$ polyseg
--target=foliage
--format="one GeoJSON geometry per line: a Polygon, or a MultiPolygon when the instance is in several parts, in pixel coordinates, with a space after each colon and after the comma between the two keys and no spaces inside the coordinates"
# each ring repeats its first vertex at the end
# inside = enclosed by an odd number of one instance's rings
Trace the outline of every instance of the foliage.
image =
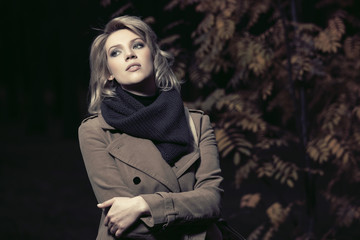
{"type": "MultiPolygon", "coordinates": [[[[307,7],[322,13],[326,23],[311,19],[300,22],[292,8],[301,1],[242,0],[171,0],[163,3],[164,13],[175,14],[171,21],[164,21],[165,16],[153,16],[153,25],[162,25],[160,45],[174,54],[177,60],[173,69],[179,78],[189,80],[184,90],[195,94],[187,104],[191,107],[200,108],[210,115],[214,123],[216,137],[223,164],[232,164],[234,170],[234,187],[240,190],[250,182],[265,185],[277,194],[269,198],[263,187],[243,192],[239,200],[239,211],[246,208],[263,215],[251,230],[243,229],[250,240],[261,239],[277,239],[285,234],[287,239],[310,239],[311,235],[317,238],[340,237],[340,229],[349,229],[360,221],[360,203],[355,191],[346,192],[342,188],[357,189],[360,183],[359,162],[356,156],[360,156],[360,21],[353,6],[358,6],[352,1],[320,0],[307,7]],[[324,208],[329,207],[325,215],[328,232],[311,231],[322,223],[311,224],[319,206],[315,203],[322,203],[324,208]],[[289,226],[289,219],[297,219],[301,222],[308,217],[310,227],[295,226],[293,232],[287,234],[284,226],[289,226]],[[197,23],[177,12],[191,13],[197,16],[197,23]],[[290,192],[304,192],[291,198],[283,197],[290,192]]],[[[120,8],[117,14],[126,13],[126,9],[120,8]]]]}

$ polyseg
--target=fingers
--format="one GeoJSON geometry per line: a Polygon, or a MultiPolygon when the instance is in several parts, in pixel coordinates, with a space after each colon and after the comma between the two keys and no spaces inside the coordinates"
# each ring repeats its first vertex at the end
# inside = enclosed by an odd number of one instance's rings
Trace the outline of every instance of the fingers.
{"type": "Polygon", "coordinates": [[[120,220],[113,217],[115,216],[109,216],[109,215],[105,217],[104,221],[104,225],[107,227],[108,227],[109,232],[118,236],[122,235],[121,234],[125,229],[120,220]],[[119,234],[117,235],[116,234],[119,234]]]}
{"type": "Polygon", "coordinates": [[[110,226],[112,227],[108,226],[110,227],[108,228],[111,234],[113,234],[118,231],[117,225],[113,224],[115,225],[110,226]]]}
{"type": "Polygon", "coordinates": [[[115,234],[115,237],[120,237],[120,236],[122,232],[119,230],[117,230],[115,234]]]}
{"type": "Polygon", "coordinates": [[[125,228],[117,224],[112,224],[110,221],[108,229],[111,234],[115,235],[115,237],[117,237],[121,236],[121,235],[125,229],[125,228]]]}
{"type": "Polygon", "coordinates": [[[108,209],[108,211],[104,212],[105,216],[104,220],[104,224],[108,229],[109,233],[113,234],[116,237],[120,236],[123,232],[135,222],[143,212],[147,212],[140,209],[143,209],[137,198],[120,197],[116,197],[105,201],[102,203],[98,204],[98,207],[104,209],[108,209]]]}
{"type": "Polygon", "coordinates": [[[112,206],[113,202],[114,204],[115,198],[112,198],[102,203],[97,204],[97,207],[102,208],[104,208],[112,206]]]}
{"type": "Polygon", "coordinates": [[[107,215],[104,220],[104,224],[105,226],[109,226],[110,221],[110,217],[107,215]]]}

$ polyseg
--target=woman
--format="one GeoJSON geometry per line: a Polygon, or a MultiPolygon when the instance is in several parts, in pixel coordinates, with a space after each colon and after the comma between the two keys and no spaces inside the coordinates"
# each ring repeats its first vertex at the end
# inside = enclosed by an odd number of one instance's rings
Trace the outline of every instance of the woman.
{"type": "Polygon", "coordinates": [[[98,202],[98,207],[103,209],[97,239],[221,239],[221,234],[214,223],[220,217],[220,205],[222,190],[219,186],[222,180],[215,137],[208,117],[200,111],[189,110],[184,107],[179,93],[180,85],[169,65],[169,55],[158,47],[155,34],[146,23],[136,17],[122,16],[111,20],[106,26],[103,33],[96,38],[92,44],[90,56],[91,73],[90,88],[91,98],[88,111],[93,115],[83,121],[79,129],[79,142],[88,175],[98,202]]]}

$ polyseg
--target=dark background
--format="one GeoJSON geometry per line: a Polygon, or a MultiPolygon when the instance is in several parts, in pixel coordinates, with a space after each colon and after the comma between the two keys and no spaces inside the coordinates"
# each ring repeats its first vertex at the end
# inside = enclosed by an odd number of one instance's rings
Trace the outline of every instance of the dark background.
{"type": "Polygon", "coordinates": [[[77,142],[77,128],[86,112],[86,98],[89,75],[88,62],[88,50],[94,34],[93,25],[100,24],[105,12],[96,1],[22,1],[6,1],[1,3],[1,36],[0,43],[2,60],[1,67],[0,96],[0,135],[0,210],[1,214],[0,239],[96,239],[99,212],[96,207],[96,201],[89,184],[77,142]]]}

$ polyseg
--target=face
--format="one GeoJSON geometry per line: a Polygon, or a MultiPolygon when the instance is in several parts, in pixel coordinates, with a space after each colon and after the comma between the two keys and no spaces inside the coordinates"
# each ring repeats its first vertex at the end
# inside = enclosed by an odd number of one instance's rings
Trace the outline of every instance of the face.
{"type": "Polygon", "coordinates": [[[124,89],[135,94],[142,95],[153,95],[156,91],[156,87],[154,79],[154,67],[150,47],[138,35],[127,29],[121,29],[110,34],[106,42],[105,47],[106,50],[108,67],[111,74],[108,78],[108,80],[116,80],[122,87],[124,89]]]}

